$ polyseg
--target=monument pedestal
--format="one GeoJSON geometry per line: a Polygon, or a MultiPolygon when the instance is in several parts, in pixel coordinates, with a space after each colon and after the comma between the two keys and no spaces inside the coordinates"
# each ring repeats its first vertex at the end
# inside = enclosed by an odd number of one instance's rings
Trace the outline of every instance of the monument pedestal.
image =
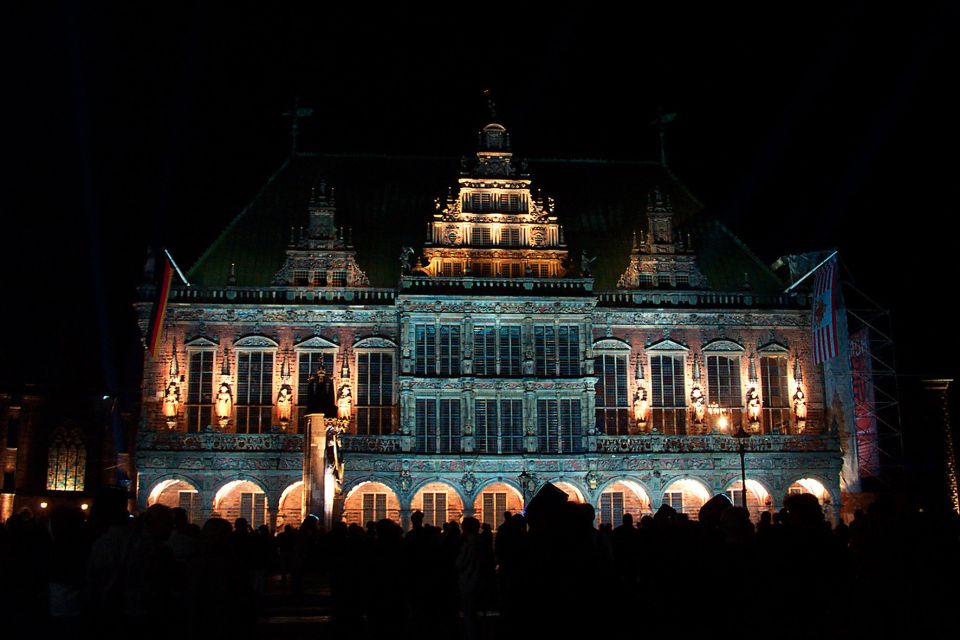
{"type": "Polygon", "coordinates": [[[325,529],[329,530],[333,525],[334,506],[337,481],[332,470],[326,462],[327,432],[324,413],[314,413],[306,416],[306,431],[304,439],[303,500],[303,519],[311,514],[316,515],[325,529]]]}

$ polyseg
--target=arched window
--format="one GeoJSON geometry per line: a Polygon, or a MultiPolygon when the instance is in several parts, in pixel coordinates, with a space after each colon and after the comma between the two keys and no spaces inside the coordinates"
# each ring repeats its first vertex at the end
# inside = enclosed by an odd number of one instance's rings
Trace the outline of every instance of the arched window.
{"type": "Polygon", "coordinates": [[[57,491],[83,491],[85,484],[86,458],[86,451],[80,430],[76,428],[68,430],[61,426],[55,433],[48,453],[47,489],[57,491]]]}

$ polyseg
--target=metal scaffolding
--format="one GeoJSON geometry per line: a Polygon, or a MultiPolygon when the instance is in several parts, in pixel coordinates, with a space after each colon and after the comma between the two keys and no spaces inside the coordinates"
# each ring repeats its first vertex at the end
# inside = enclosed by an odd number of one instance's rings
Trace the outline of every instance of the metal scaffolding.
{"type": "MultiPolygon", "coordinates": [[[[876,302],[854,284],[848,274],[841,281],[848,321],[848,331],[851,336],[862,330],[866,330],[869,337],[869,350],[872,373],[868,382],[872,388],[874,403],[858,406],[858,417],[874,419],[876,424],[876,449],[878,453],[878,465],[874,468],[861,466],[861,476],[865,490],[876,489],[898,484],[904,469],[899,385],[896,366],[891,313],[876,302]]],[[[858,448],[872,445],[870,441],[862,443],[861,439],[870,435],[858,433],[858,448]]]]}

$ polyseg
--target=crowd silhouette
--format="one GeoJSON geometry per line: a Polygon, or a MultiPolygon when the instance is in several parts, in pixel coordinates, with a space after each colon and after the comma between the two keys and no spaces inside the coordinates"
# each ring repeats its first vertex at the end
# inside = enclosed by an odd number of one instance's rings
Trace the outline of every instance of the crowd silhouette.
{"type": "Polygon", "coordinates": [[[423,524],[423,513],[413,512],[408,532],[389,519],[361,526],[338,523],[325,532],[315,516],[273,535],[265,525],[253,531],[244,520],[209,519],[202,527],[189,523],[186,511],[155,504],[134,518],[126,512],[124,495],[105,493],[96,500],[87,519],[81,510],[61,507],[39,517],[24,509],[0,527],[0,587],[7,629],[22,624],[49,634],[86,632],[113,637],[269,637],[257,624],[257,612],[269,580],[296,605],[309,585],[330,584],[331,632],[347,638],[533,638],[546,635],[725,635],[760,638],[826,637],[955,632],[958,558],[957,520],[914,510],[904,513],[882,496],[847,525],[830,526],[813,495],[790,495],[780,513],[762,513],[755,525],[746,511],[719,495],[705,505],[696,521],[666,506],[636,522],[626,513],[620,526],[596,525],[593,506],[569,502],[561,490],[546,484],[521,514],[507,513],[495,532],[472,516],[437,527],[423,524]]]}

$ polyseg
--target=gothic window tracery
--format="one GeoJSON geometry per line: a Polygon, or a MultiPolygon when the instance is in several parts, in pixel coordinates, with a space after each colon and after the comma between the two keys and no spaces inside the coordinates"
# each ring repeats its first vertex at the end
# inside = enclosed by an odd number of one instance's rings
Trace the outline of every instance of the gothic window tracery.
{"type": "Polygon", "coordinates": [[[83,442],[82,432],[77,428],[68,429],[60,426],[55,432],[49,450],[46,489],[56,491],[83,491],[85,486],[86,458],[86,448],[83,442]]]}

